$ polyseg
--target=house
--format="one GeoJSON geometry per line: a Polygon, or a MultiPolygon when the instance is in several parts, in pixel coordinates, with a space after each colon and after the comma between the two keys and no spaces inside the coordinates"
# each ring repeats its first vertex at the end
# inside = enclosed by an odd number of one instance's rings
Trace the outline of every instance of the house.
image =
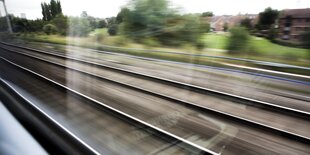
{"type": "Polygon", "coordinates": [[[247,14],[241,15],[241,14],[239,15],[234,15],[236,16],[231,15],[213,16],[210,22],[211,28],[214,31],[224,31],[224,27],[225,23],[227,24],[228,28],[230,28],[234,26],[239,25],[241,21],[242,20],[246,18],[252,19],[251,20],[253,26],[257,21],[257,15],[255,14],[247,14]]]}
{"type": "Polygon", "coordinates": [[[278,37],[284,40],[299,41],[300,41],[301,37],[301,34],[307,31],[310,31],[310,8],[305,8],[307,9],[287,9],[282,11],[281,13],[278,21],[279,33],[278,37]]]}

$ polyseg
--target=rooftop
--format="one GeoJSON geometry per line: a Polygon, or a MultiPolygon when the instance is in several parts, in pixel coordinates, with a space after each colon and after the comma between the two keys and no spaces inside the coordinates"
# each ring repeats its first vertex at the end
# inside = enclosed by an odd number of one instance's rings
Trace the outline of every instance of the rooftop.
{"type": "Polygon", "coordinates": [[[287,16],[292,16],[294,18],[310,18],[310,8],[306,8],[304,9],[287,9],[283,10],[280,16],[280,18],[285,18],[287,16]]]}

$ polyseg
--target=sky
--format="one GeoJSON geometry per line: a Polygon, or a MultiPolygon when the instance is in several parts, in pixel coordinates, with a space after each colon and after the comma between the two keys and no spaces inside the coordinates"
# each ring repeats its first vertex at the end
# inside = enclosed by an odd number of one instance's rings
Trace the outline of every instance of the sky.
{"type": "MultiPolygon", "coordinates": [[[[184,13],[200,13],[208,11],[212,11],[216,15],[235,15],[240,13],[243,14],[247,13],[252,14],[256,14],[262,11],[269,6],[275,9],[281,10],[283,9],[306,8],[310,8],[310,0],[170,0],[174,6],[181,7],[184,13]]],[[[86,11],[89,15],[102,18],[114,16],[118,13],[121,7],[126,6],[129,0],[89,0],[85,1],[79,0],[60,0],[62,5],[63,13],[70,16],[79,16],[82,11],[86,11]]],[[[5,0],[8,10],[8,12],[20,17],[21,13],[25,13],[27,18],[30,19],[42,18],[40,2],[48,2],[51,0],[5,0]]],[[[0,11],[1,15],[4,15],[4,11],[2,3],[0,3],[0,11]]]]}

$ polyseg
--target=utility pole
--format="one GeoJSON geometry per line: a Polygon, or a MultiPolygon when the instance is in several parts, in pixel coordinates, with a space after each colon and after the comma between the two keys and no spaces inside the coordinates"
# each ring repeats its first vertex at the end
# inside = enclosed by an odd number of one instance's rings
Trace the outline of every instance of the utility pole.
{"type": "Polygon", "coordinates": [[[1,1],[3,2],[4,9],[6,16],[6,17],[8,28],[9,33],[13,34],[11,33],[13,33],[11,24],[8,12],[7,11],[6,4],[5,6],[5,1],[4,0],[0,0],[1,1]]]}

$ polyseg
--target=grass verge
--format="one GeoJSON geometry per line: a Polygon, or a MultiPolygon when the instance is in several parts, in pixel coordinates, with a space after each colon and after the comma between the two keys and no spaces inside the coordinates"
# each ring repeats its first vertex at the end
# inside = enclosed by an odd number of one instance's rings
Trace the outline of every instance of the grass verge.
{"type": "MultiPolygon", "coordinates": [[[[91,33],[89,37],[81,38],[58,36],[60,35],[48,35],[26,34],[15,36],[15,38],[31,41],[49,43],[65,45],[70,45],[94,49],[115,52],[128,54],[138,56],[183,62],[221,67],[227,67],[219,62],[226,62],[241,65],[262,68],[306,75],[310,75],[310,73],[305,73],[304,70],[299,70],[287,68],[279,67],[273,67],[250,63],[230,60],[210,58],[206,57],[194,57],[186,55],[179,54],[176,52],[184,52],[184,49],[172,48],[167,49],[163,47],[152,49],[152,51],[160,49],[160,51],[172,51],[176,53],[150,52],[149,48],[148,50],[140,50],[142,45],[136,45],[130,42],[123,45],[118,45],[123,47],[117,47],[117,42],[115,46],[115,40],[119,40],[119,36],[113,37],[109,37],[105,29],[100,29],[102,30],[97,30],[91,33]],[[98,34],[103,35],[103,39],[98,41],[98,34]],[[107,43],[112,45],[106,45],[102,43],[107,43]]],[[[309,60],[306,55],[310,52],[306,49],[302,49],[282,46],[278,45],[272,43],[267,40],[260,38],[252,37],[250,43],[254,48],[258,54],[246,53],[242,55],[237,55],[237,57],[254,59],[255,60],[262,60],[267,61],[284,63],[289,64],[310,67],[309,60]],[[269,51],[276,51],[274,52],[267,52],[269,51]],[[286,57],[290,57],[287,60],[286,57]]],[[[208,34],[205,38],[206,43],[212,44],[209,48],[213,47],[220,48],[224,48],[227,41],[227,35],[223,34],[208,34]]],[[[214,54],[207,51],[185,50],[188,54],[207,54],[212,55],[214,54]]],[[[232,56],[224,52],[217,52],[214,56],[232,56]]],[[[228,67],[229,68],[236,68],[232,67],[228,67]]]]}

